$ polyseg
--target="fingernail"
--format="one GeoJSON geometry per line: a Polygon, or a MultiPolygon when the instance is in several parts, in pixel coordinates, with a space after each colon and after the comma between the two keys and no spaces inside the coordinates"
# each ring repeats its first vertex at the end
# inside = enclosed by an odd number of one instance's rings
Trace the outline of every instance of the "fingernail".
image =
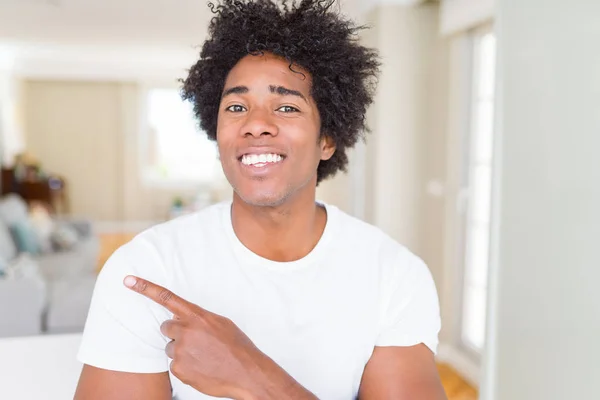
{"type": "Polygon", "coordinates": [[[127,276],[124,280],[124,285],[130,288],[132,288],[136,283],[136,279],[132,276],[127,276]]]}

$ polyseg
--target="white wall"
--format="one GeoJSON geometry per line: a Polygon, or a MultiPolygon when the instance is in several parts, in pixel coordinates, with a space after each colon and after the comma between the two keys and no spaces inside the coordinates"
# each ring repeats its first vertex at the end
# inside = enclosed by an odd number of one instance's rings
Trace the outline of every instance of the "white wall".
{"type": "MultiPolygon", "coordinates": [[[[464,252],[460,249],[464,245],[459,233],[464,229],[462,216],[459,212],[461,199],[461,192],[464,188],[463,173],[465,139],[470,127],[471,113],[470,105],[472,84],[472,69],[471,65],[472,49],[472,40],[466,35],[450,37],[449,63],[447,67],[449,76],[448,91],[445,104],[448,111],[445,166],[446,178],[444,190],[446,198],[444,214],[444,223],[438,225],[438,229],[442,229],[444,233],[442,257],[443,269],[443,285],[440,289],[441,299],[441,310],[443,323],[440,337],[440,341],[456,348],[460,341],[460,314],[462,309],[463,263],[461,259],[464,252]]],[[[473,375],[472,380],[478,381],[473,375]]]]}
{"type": "Polygon", "coordinates": [[[447,119],[446,104],[448,81],[448,43],[439,36],[438,5],[429,4],[414,7],[387,5],[374,8],[368,15],[367,22],[374,28],[365,34],[364,40],[367,45],[378,48],[382,58],[382,68],[375,103],[368,115],[368,120],[373,132],[368,138],[365,171],[366,204],[365,219],[381,228],[422,257],[428,264],[439,287],[442,276],[443,232],[445,201],[443,197],[431,197],[426,194],[426,188],[429,181],[445,182],[446,176],[445,169],[446,123],[447,119]]]}
{"type": "Polygon", "coordinates": [[[491,356],[487,365],[487,375],[492,378],[484,391],[484,400],[529,400],[600,399],[600,353],[600,251],[600,162],[598,156],[600,145],[600,2],[584,0],[561,1],[539,0],[499,1],[499,38],[501,86],[502,90],[500,116],[502,136],[500,154],[502,165],[499,210],[499,229],[496,266],[497,284],[492,294],[493,317],[490,328],[491,356]]]}

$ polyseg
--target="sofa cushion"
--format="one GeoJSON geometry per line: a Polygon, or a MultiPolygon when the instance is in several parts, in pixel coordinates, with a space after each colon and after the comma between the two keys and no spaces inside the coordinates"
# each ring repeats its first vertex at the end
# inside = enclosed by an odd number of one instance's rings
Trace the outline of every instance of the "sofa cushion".
{"type": "Polygon", "coordinates": [[[39,254],[41,250],[39,238],[34,228],[28,220],[22,220],[24,221],[19,221],[10,226],[10,231],[19,252],[23,252],[35,255],[39,254]]]}
{"type": "Polygon", "coordinates": [[[8,337],[40,334],[42,330],[42,315],[47,305],[47,299],[46,284],[44,280],[39,277],[35,278],[21,279],[0,279],[0,337],[8,337]]]}
{"type": "Polygon", "coordinates": [[[36,258],[43,276],[50,281],[77,276],[94,274],[97,267],[99,246],[98,239],[94,237],[90,237],[79,242],[72,250],[43,254],[36,258]]]}
{"type": "Polygon", "coordinates": [[[28,220],[28,207],[26,202],[19,196],[15,194],[9,194],[0,199],[0,218],[6,225],[10,226],[20,221],[24,221],[28,220]]]}
{"type": "Polygon", "coordinates": [[[45,324],[48,333],[56,334],[63,333],[82,332],[85,324],[96,280],[96,276],[90,275],[90,276],[71,279],[65,279],[54,282],[49,286],[49,306],[45,324]]]}
{"type": "Polygon", "coordinates": [[[56,217],[54,220],[57,225],[65,225],[69,227],[74,228],[77,232],[79,237],[85,238],[94,235],[92,224],[90,220],[86,219],[70,217],[56,217]]]}
{"type": "Polygon", "coordinates": [[[38,263],[35,260],[32,256],[26,253],[23,253],[6,263],[4,278],[8,280],[25,279],[41,279],[42,277],[38,263]]]}
{"type": "Polygon", "coordinates": [[[56,226],[56,227],[49,237],[55,249],[59,251],[71,250],[73,248],[77,245],[79,238],[78,233],[75,228],[68,225],[61,224],[56,226]]]}
{"type": "Polygon", "coordinates": [[[28,220],[31,226],[35,232],[38,239],[39,246],[42,253],[47,253],[53,250],[52,246],[51,237],[52,233],[56,229],[56,225],[47,208],[39,202],[35,202],[31,204],[28,220]]]}
{"type": "Polygon", "coordinates": [[[69,251],[67,252],[59,252],[44,254],[36,258],[42,274],[47,281],[53,281],[76,276],[81,274],[84,264],[88,261],[84,255],[69,251]]]}
{"type": "Polygon", "coordinates": [[[97,237],[92,236],[79,240],[77,244],[70,252],[76,253],[81,260],[85,260],[81,266],[80,266],[82,273],[96,275],[98,270],[99,254],[100,247],[99,240],[97,237]]]}
{"type": "Polygon", "coordinates": [[[8,261],[16,257],[18,252],[11,233],[9,228],[0,218],[0,257],[5,260],[8,261]]]}

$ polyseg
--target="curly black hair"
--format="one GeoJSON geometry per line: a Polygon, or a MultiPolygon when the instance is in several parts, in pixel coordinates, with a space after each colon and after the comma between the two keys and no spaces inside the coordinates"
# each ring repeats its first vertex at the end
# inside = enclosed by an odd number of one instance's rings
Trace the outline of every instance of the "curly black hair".
{"type": "Polygon", "coordinates": [[[373,99],[380,64],[377,52],[360,45],[357,33],[364,28],[343,17],[331,8],[337,0],[303,0],[299,2],[283,0],[279,3],[269,0],[222,0],[217,4],[209,2],[209,6],[214,14],[209,26],[209,37],[202,47],[199,60],[192,66],[186,79],[182,81],[182,99],[191,101],[201,129],[205,131],[212,140],[216,140],[218,111],[225,80],[230,70],[246,55],[269,52],[289,60],[291,71],[296,64],[312,75],[312,95],[317,105],[321,120],[321,134],[329,137],[335,142],[336,150],[331,158],[320,162],[317,172],[317,184],[341,170],[345,172],[348,162],[347,149],[351,148],[370,130],[366,125],[366,111],[373,99]]]}

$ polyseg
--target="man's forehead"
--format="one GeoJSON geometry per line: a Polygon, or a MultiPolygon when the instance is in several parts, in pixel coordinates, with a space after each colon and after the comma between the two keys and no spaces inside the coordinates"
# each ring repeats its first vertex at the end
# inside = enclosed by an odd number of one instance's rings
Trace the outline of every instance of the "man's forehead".
{"type": "Polygon", "coordinates": [[[309,73],[301,67],[295,64],[290,65],[289,61],[281,57],[266,52],[264,55],[248,55],[241,59],[232,69],[228,75],[226,82],[233,85],[243,84],[250,87],[251,84],[257,84],[267,87],[270,85],[275,86],[285,83],[288,85],[294,85],[296,90],[311,86],[311,77],[309,73]]]}

